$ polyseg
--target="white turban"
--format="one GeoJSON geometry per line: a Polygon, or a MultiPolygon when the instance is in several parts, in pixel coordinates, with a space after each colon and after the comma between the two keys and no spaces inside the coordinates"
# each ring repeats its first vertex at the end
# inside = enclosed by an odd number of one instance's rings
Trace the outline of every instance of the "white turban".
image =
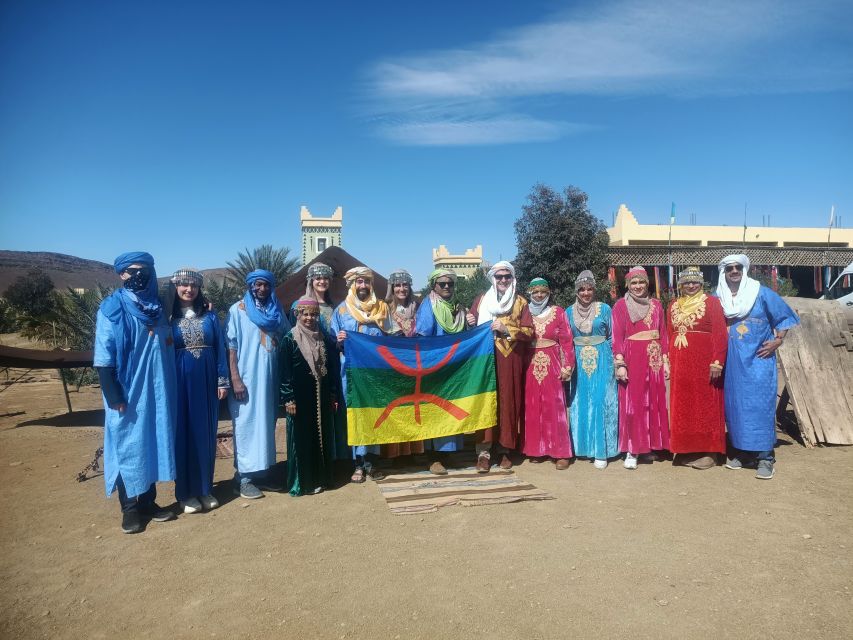
{"type": "Polygon", "coordinates": [[[499,261],[490,268],[487,275],[492,284],[491,288],[486,292],[481,300],[478,310],[478,326],[492,321],[498,316],[505,315],[510,312],[515,301],[516,284],[515,279],[515,269],[509,261],[499,261]],[[498,300],[496,285],[495,272],[508,270],[512,276],[512,281],[502,296],[498,300]]]}
{"type": "Polygon", "coordinates": [[[718,277],[717,294],[727,318],[741,319],[747,316],[751,310],[759,294],[761,284],[748,276],[750,262],[747,256],[743,254],[732,254],[722,259],[718,266],[719,273],[718,277]],[[736,263],[743,266],[743,275],[735,296],[733,295],[726,280],[725,273],[725,266],[736,263]]]}

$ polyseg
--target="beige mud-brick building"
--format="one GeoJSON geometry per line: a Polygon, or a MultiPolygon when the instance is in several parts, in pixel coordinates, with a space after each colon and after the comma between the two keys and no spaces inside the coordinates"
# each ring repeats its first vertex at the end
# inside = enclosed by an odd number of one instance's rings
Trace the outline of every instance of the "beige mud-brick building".
{"type": "Polygon", "coordinates": [[[453,270],[459,277],[464,278],[471,277],[484,263],[482,245],[478,245],[472,249],[466,249],[465,254],[451,254],[445,245],[440,245],[438,249],[433,248],[432,252],[434,268],[441,268],[453,270]]]}
{"type": "Polygon", "coordinates": [[[306,206],[301,206],[300,217],[302,244],[302,264],[304,265],[308,263],[330,246],[342,247],[342,207],[338,206],[330,218],[314,217],[306,206]]]}
{"type": "Polygon", "coordinates": [[[682,246],[712,247],[719,246],[764,247],[826,248],[853,248],[853,229],[833,228],[830,234],[828,227],[776,227],[764,226],[754,227],[738,225],[727,226],[723,225],[641,224],[625,204],[620,204],[613,227],[607,229],[610,238],[610,246],[642,246],[667,245],[682,246]]]}

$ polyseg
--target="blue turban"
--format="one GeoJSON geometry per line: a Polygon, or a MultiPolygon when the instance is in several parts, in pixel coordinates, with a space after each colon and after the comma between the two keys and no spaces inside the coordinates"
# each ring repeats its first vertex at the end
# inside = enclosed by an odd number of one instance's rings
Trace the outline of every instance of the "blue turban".
{"type": "Polygon", "coordinates": [[[264,280],[269,284],[271,288],[275,288],[275,276],[269,271],[262,269],[257,269],[247,274],[245,281],[247,285],[251,287],[256,280],[264,280]]]}
{"type": "Polygon", "coordinates": [[[117,274],[120,274],[133,264],[139,264],[151,267],[154,267],[154,260],[150,253],[144,252],[127,252],[117,257],[114,262],[114,267],[117,274]]]}
{"type": "Polygon", "coordinates": [[[262,269],[257,269],[246,275],[246,284],[250,287],[244,296],[243,302],[247,314],[250,320],[263,331],[269,333],[276,333],[282,329],[289,330],[289,323],[284,315],[280,304],[275,293],[275,276],[269,271],[262,269]],[[252,290],[253,284],[259,280],[264,280],[271,286],[270,296],[262,307],[255,297],[252,290]]]}

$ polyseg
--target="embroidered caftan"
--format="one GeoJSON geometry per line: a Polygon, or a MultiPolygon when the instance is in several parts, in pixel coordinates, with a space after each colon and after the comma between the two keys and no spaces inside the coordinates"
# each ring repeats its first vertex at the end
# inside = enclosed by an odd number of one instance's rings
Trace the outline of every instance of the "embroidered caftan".
{"type": "MultiPolygon", "coordinates": [[[[489,443],[496,443],[509,450],[516,450],[523,429],[524,387],[524,360],[527,347],[534,334],[533,321],[527,302],[522,296],[517,294],[509,313],[495,318],[503,323],[509,333],[508,337],[494,337],[498,404],[498,426],[477,432],[478,442],[489,443]]],[[[472,305],[470,313],[477,317],[483,296],[479,296],[472,305]]]]}
{"type": "Polygon", "coordinates": [[[561,367],[575,367],[575,355],[571,332],[563,308],[551,306],[538,316],[533,316],[535,339],[528,348],[526,360],[523,445],[522,450],[525,456],[536,457],[547,456],[556,459],[567,459],[573,456],[563,383],[561,379],[561,367]]]}
{"type": "Polygon", "coordinates": [[[725,453],[725,425],[722,376],[715,381],[710,381],[710,368],[712,364],[723,366],[726,360],[727,336],[725,317],[718,299],[702,294],[702,301],[696,309],[687,314],[683,312],[678,300],[672,301],[667,318],[669,336],[669,352],[671,364],[670,389],[670,421],[671,439],[669,449],[674,453],[725,453]]]}
{"type": "Polygon", "coordinates": [[[174,448],[176,417],[175,386],[175,358],[170,327],[162,315],[149,326],[128,313],[124,314],[123,328],[120,332],[100,309],[97,315],[93,367],[115,367],[127,407],[123,413],[110,408],[105,398],[104,461],[105,492],[108,497],[114,491],[119,474],[124,484],[128,497],[143,495],[153,483],[175,480],[174,448]],[[117,344],[117,335],[123,335],[122,344],[117,344]]]}
{"type": "Polygon", "coordinates": [[[226,331],[226,347],[237,351],[238,372],[247,390],[247,398],[241,401],[236,399],[232,392],[228,397],[228,403],[234,426],[235,465],[239,473],[265,471],[276,463],[275,429],[278,406],[279,385],[278,376],[278,346],[283,333],[290,329],[289,323],[284,315],[276,330],[268,334],[251,321],[245,310],[245,303],[241,300],[229,309],[226,331]]]}
{"type": "Polygon", "coordinates": [[[218,388],[230,386],[228,365],[222,329],[215,313],[208,312],[199,317],[175,317],[172,322],[172,334],[175,348],[177,411],[177,423],[175,447],[176,476],[175,495],[180,502],[192,497],[205,496],[212,494],[219,407],[218,388]]]}
{"type": "Polygon", "coordinates": [[[604,302],[593,302],[595,308],[591,331],[585,334],[574,322],[572,305],[566,311],[573,338],[577,366],[572,378],[568,399],[570,406],[569,419],[575,456],[604,460],[617,456],[619,452],[618,439],[618,411],[617,384],[614,375],[612,344],[612,309],[604,302]]]}
{"type": "Polygon", "coordinates": [[[666,324],[662,307],[658,300],[651,298],[647,315],[636,323],[631,321],[625,301],[623,297],[617,301],[613,309],[613,356],[623,355],[627,368],[628,382],[618,384],[619,414],[619,450],[637,455],[670,448],[670,443],[664,365],[664,358],[669,348],[666,324]]]}
{"type": "Polygon", "coordinates": [[[317,489],[332,487],[334,477],[335,410],[333,402],[337,395],[338,380],[336,374],[327,366],[329,356],[335,357],[336,349],[332,341],[325,341],[326,362],[320,372],[320,381],[315,377],[299,348],[291,332],[283,338],[279,354],[280,374],[280,404],[292,401],[296,403],[296,414],[286,414],[287,426],[287,489],[292,496],[309,494],[317,489]]]}
{"type": "Polygon", "coordinates": [[[775,330],[786,330],[799,324],[799,318],[780,296],[767,287],[761,286],[755,302],[748,315],[741,320],[729,321],[727,362],[724,374],[725,415],[732,446],[743,451],[762,452],[772,450],[776,443],[775,426],[775,416],[777,395],[777,369],[775,351],[770,358],[759,358],[756,354],[761,345],[772,338],[775,330]]]}

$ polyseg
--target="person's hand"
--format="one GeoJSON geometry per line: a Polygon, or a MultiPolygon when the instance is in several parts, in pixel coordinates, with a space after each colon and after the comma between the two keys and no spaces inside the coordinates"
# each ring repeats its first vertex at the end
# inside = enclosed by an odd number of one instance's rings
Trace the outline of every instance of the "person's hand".
{"type": "Polygon", "coordinates": [[[628,376],[627,367],[623,364],[620,365],[617,365],[615,372],[615,376],[618,381],[623,382],[628,382],[628,376]]]}
{"type": "Polygon", "coordinates": [[[716,381],[720,379],[722,374],[722,370],[720,367],[711,365],[710,370],[710,381],[712,382],[716,381]]]}
{"type": "Polygon", "coordinates": [[[468,325],[472,327],[476,325],[476,319],[474,315],[470,312],[469,311],[466,315],[466,321],[468,325]]]}
{"type": "Polygon", "coordinates": [[[237,378],[237,379],[232,380],[232,390],[235,397],[238,401],[242,401],[248,398],[247,390],[241,379],[237,378]]]}
{"type": "Polygon", "coordinates": [[[765,342],[764,342],[757,352],[757,356],[760,358],[767,358],[773,355],[773,354],[783,342],[782,338],[775,337],[765,342]]]}
{"type": "Polygon", "coordinates": [[[285,410],[287,414],[291,415],[295,415],[296,413],[296,405],[294,401],[290,401],[285,403],[285,410]]]}
{"type": "Polygon", "coordinates": [[[663,364],[664,376],[665,380],[669,380],[670,378],[670,364],[668,360],[664,360],[663,364]]]}
{"type": "Polygon", "coordinates": [[[340,343],[344,342],[347,336],[346,335],[346,331],[344,330],[340,330],[337,334],[337,341],[340,343]]]}
{"type": "Polygon", "coordinates": [[[117,403],[109,405],[111,409],[118,411],[121,414],[125,413],[126,409],[126,403],[124,402],[119,402],[121,403],[117,403]]]}
{"type": "Polygon", "coordinates": [[[573,370],[571,366],[561,367],[561,380],[566,381],[571,378],[573,370]]]}
{"type": "Polygon", "coordinates": [[[498,320],[494,320],[491,326],[492,331],[499,335],[504,336],[509,333],[506,328],[502,321],[498,320]]]}
{"type": "Polygon", "coordinates": [[[228,389],[224,387],[220,387],[217,391],[217,396],[219,400],[222,400],[226,398],[228,393],[228,389]]]}

